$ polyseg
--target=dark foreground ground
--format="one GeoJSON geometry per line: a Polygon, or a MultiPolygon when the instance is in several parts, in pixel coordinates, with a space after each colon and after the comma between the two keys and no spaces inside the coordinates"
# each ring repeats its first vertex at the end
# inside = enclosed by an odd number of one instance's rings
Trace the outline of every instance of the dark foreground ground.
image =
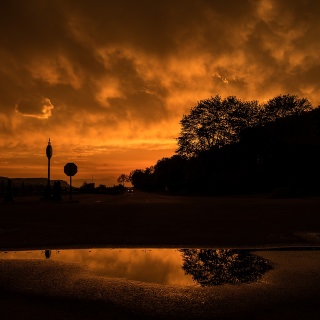
{"type": "Polygon", "coordinates": [[[96,246],[129,246],[191,247],[266,247],[320,244],[320,237],[315,236],[320,232],[320,197],[295,199],[273,199],[267,196],[253,197],[197,197],[189,198],[158,195],[137,192],[120,196],[98,195],[90,195],[74,196],[72,203],[67,198],[60,202],[49,202],[41,201],[37,198],[17,198],[14,203],[0,203],[0,249],[19,248],[42,248],[96,246]]]}
{"type": "Polygon", "coordinates": [[[97,247],[196,247],[219,248],[250,248],[258,254],[270,260],[274,267],[259,282],[243,285],[226,285],[207,288],[195,287],[171,287],[137,282],[103,278],[90,273],[81,267],[48,260],[0,260],[0,309],[1,319],[99,319],[178,319],[319,319],[320,257],[320,198],[286,199],[273,199],[268,197],[188,198],[138,193],[119,196],[105,196],[101,195],[75,196],[73,203],[66,199],[58,203],[43,202],[36,198],[21,198],[12,203],[0,203],[0,250],[97,247]]]}

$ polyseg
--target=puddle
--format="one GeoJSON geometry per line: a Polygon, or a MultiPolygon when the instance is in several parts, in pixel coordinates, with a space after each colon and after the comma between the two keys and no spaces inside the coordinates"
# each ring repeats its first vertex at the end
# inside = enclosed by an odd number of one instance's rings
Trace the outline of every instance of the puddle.
{"type": "Polygon", "coordinates": [[[226,284],[237,284],[253,282],[260,280],[263,274],[272,268],[271,263],[267,260],[261,257],[242,250],[218,249],[181,249],[180,252],[182,253],[183,263],[182,267],[185,271],[186,274],[191,275],[194,280],[202,286],[210,286],[226,284]]]}
{"type": "Polygon", "coordinates": [[[265,272],[271,269],[271,264],[267,260],[246,251],[226,249],[113,249],[102,249],[78,249],[56,250],[12,251],[0,252],[0,259],[42,259],[59,261],[65,263],[77,263],[95,273],[102,276],[112,278],[119,278],[150,283],[155,283],[168,285],[195,286],[210,286],[226,284],[238,284],[252,282],[259,280],[265,272]]]}

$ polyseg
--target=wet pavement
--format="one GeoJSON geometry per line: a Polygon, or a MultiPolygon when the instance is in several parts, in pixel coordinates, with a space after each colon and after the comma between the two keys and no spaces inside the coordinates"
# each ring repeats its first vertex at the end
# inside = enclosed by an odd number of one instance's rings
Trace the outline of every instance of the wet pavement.
{"type": "Polygon", "coordinates": [[[192,286],[210,286],[226,284],[238,284],[258,281],[262,277],[264,273],[272,269],[272,263],[248,251],[243,250],[221,249],[205,249],[197,248],[187,249],[131,248],[105,249],[98,248],[91,249],[43,250],[25,251],[4,251],[0,252],[0,259],[5,260],[16,260],[20,261],[29,260],[39,260],[48,259],[69,264],[73,263],[87,269],[92,273],[109,278],[129,280],[167,285],[192,286]]]}
{"type": "MultiPolygon", "coordinates": [[[[89,259],[66,259],[55,259],[55,253],[51,252],[51,258],[45,258],[45,251],[40,252],[40,257],[30,257],[30,252],[23,253],[25,257],[15,257],[16,253],[2,253],[0,257],[0,279],[1,297],[0,304],[4,319],[22,318],[27,319],[53,318],[66,319],[146,319],[150,318],[161,319],[307,319],[316,319],[320,311],[319,301],[320,269],[320,251],[315,250],[299,251],[262,251],[250,253],[273,265],[257,279],[243,284],[238,282],[204,286],[196,282],[176,282],[159,283],[147,277],[132,279],[134,265],[140,273],[139,262],[130,266],[128,262],[133,251],[126,249],[120,249],[120,253],[114,261],[122,260],[118,267],[122,264],[132,271],[130,276],[123,274],[111,275],[91,266],[89,261],[100,261],[99,250],[91,251],[89,259]]],[[[165,269],[169,265],[183,269],[183,258],[180,265],[172,257],[163,264],[153,264],[153,268],[165,269]]],[[[208,275],[208,267],[203,267],[201,272],[207,277],[219,269],[228,274],[227,267],[216,265],[216,269],[211,268],[208,275]]],[[[218,249],[209,254],[223,253],[222,260],[228,265],[230,250],[222,251],[218,249]]],[[[199,270],[199,266],[204,265],[203,261],[196,261],[196,266],[193,270],[199,270]]],[[[151,256],[150,252],[138,249],[141,255],[151,256]]],[[[193,250],[188,258],[194,262],[196,255],[193,250]]],[[[162,252],[156,249],[156,256],[162,252]]],[[[165,248],[163,254],[167,256],[165,248]]]]}
{"type": "Polygon", "coordinates": [[[135,194],[113,197],[99,195],[80,197],[73,202],[47,203],[32,199],[19,199],[13,204],[0,203],[0,301],[1,319],[183,319],[318,319],[320,312],[319,301],[320,275],[320,231],[319,198],[294,199],[276,199],[254,197],[214,198],[198,197],[190,198],[143,194],[135,194]],[[243,269],[252,271],[256,278],[242,281],[239,277],[243,269]],[[65,249],[73,250],[73,260],[68,260],[64,255],[65,249]],[[240,263],[241,250],[250,254],[240,263]],[[79,248],[88,253],[87,258],[79,254],[79,248]],[[103,248],[109,252],[106,257],[99,253],[103,248]],[[30,250],[35,250],[39,256],[30,256],[30,250]],[[221,281],[219,275],[226,275],[227,281],[221,281]],[[102,266],[102,261],[107,264],[108,273],[102,266]],[[259,270],[250,269],[255,264],[259,270]],[[101,266],[94,270],[93,264],[101,266]],[[120,251],[120,255],[113,254],[120,251]]]}

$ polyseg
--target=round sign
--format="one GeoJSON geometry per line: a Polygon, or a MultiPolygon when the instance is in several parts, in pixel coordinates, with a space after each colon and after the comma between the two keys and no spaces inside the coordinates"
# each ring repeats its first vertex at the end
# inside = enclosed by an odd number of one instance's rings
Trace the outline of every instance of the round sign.
{"type": "Polygon", "coordinates": [[[73,163],[67,163],[64,167],[64,173],[68,176],[74,176],[77,172],[77,166],[73,163]]]}

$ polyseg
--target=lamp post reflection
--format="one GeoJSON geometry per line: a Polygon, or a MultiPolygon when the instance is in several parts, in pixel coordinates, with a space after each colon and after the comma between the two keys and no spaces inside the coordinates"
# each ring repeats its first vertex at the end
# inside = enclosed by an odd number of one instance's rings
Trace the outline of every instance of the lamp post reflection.
{"type": "Polygon", "coordinates": [[[45,250],[45,254],[44,252],[46,259],[49,259],[51,256],[51,250],[45,250]]]}

